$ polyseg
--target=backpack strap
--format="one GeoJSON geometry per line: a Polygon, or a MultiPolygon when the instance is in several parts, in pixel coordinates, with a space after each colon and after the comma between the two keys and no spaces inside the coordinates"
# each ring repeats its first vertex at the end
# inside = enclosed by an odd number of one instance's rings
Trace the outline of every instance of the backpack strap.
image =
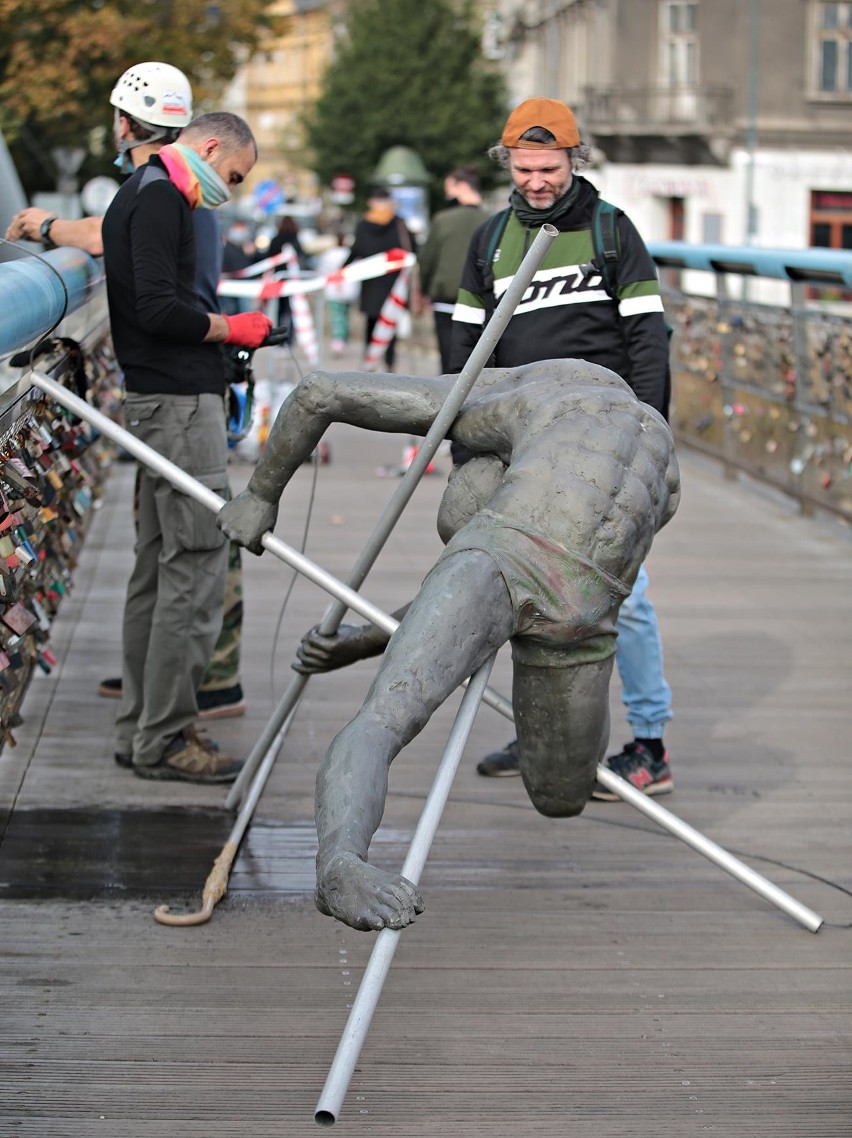
{"type": "Polygon", "coordinates": [[[600,197],[595,204],[591,231],[594,254],[592,263],[601,276],[604,289],[613,300],[617,301],[617,280],[620,255],[618,237],[616,229],[617,207],[600,197]]]}
{"type": "Polygon", "coordinates": [[[494,257],[511,215],[511,207],[507,207],[495,215],[486,222],[480,238],[480,245],[478,262],[486,289],[493,291],[494,282],[493,265],[494,257]]]}

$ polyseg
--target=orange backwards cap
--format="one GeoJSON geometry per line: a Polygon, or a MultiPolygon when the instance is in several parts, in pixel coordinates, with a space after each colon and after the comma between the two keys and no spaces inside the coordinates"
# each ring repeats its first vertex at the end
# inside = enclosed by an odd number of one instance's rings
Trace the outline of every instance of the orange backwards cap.
{"type": "Polygon", "coordinates": [[[541,97],[536,97],[524,101],[512,111],[506,123],[501,138],[501,144],[508,148],[553,149],[567,149],[580,145],[580,137],[574,114],[566,104],[558,100],[541,97]],[[533,127],[543,127],[553,134],[555,142],[545,143],[524,140],[521,136],[533,127]]]}

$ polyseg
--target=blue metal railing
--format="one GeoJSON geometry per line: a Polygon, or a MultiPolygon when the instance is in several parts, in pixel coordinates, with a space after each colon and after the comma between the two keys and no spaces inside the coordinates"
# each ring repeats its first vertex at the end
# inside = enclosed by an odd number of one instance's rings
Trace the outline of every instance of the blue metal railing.
{"type": "Polygon", "coordinates": [[[790,249],[763,248],[754,246],[729,246],[714,244],[693,244],[672,241],[649,243],[649,251],[660,268],[689,269],[714,273],[779,279],[791,282],[842,288],[846,286],[852,287],[852,252],[824,248],[790,249]]]}
{"type": "Polygon", "coordinates": [[[81,250],[65,247],[0,263],[0,359],[29,345],[47,332],[60,320],[79,309],[100,292],[104,285],[103,264],[81,250]]]}

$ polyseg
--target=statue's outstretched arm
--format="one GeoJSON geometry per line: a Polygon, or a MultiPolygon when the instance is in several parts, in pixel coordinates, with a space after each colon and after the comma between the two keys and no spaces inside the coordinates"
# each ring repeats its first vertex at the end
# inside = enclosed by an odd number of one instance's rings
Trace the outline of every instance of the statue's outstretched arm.
{"type": "Polygon", "coordinates": [[[315,372],[305,377],[281,406],[258,465],[249,482],[249,489],[269,501],[276,500],[291,477],[310,456],[331,422],[339,422],[381,432],[423,434],[427,432],[447,394],[449,384],[444,380],[388,374],[315,372]]]}
{"type": "Polygon", "coordinates": [[[259,461],[245,491],[223,507],[217,518],[220,527],[230,539],[257,554],[262,552],[261,537],[274,527],[281,493],[295,473],[311,455],[331,422],[342,422],[384,432],[422,434],[427,432],[449,390],[449,380],[379,374],[314,372],[305,377],[283,403],[259,461]]]}

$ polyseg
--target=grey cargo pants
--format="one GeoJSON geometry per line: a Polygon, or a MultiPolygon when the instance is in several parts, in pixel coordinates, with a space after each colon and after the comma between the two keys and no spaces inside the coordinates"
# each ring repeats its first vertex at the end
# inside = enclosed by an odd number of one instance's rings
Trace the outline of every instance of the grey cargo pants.
{"type": "MultiPolygon", "coordinates": [[[[139,511],[135,564],[128,584],[123,623],[123,693],[117,721],[117,750],[133,754],[134,765],[155,765],[172,738],[197,718],[196,696],[221,627],[227,563],[227,540],[215,524],[215,515],[173,488],[167,481],[143,467],[140,478],[139,511]]],[[[128,431],[220,495],[226,497],[227,438],[223,397],[211,394],[192,396],[126,394],[125,418],[128,431]]]]}

